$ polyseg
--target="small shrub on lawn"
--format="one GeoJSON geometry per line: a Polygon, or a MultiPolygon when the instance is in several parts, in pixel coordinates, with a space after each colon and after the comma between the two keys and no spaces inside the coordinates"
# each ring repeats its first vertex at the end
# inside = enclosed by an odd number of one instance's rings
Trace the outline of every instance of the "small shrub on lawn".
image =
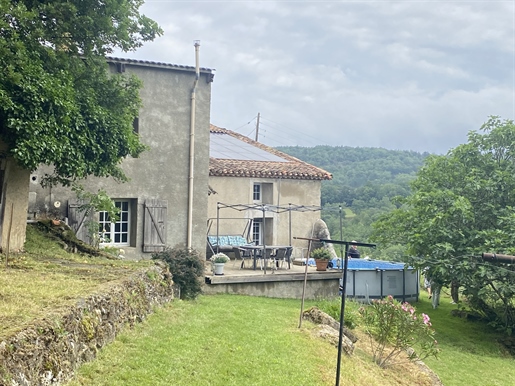
{"type": "Polygon", "coordinates": [[[167,248],[166,250],[152,255],[152,259],[156,259],[163,260],[169,267],[174,283],[180,287],[181,299],[194,299],[201,293],[202,279],[204,272],[204,265],[198,252],[193,250],[191,251],[185,248],[167,248]]]}
{"type": "Polygon", "coordinates": [[[370,338],[373,351],[373,359],[381,368],[393,363],[400,353],[407,352],[410,360],[424,359],[430,356],[436,357],[439,351],[435,337],[435,332],[431,326],[429,316],[425,314],[416,315],[415,308],[406,302],[401,304],[390,296],[382,300],[374,300],[372,305],[361,307],[359,311],[362,318],[364,330],[370,338]],[[417,353],[414,348],[418,349],[417,353]]]}
{"type": "MultiPolygon", "coordinates": [[[[341,298],[335,298],[333,299],[324,299],[317,302],[317,306],[320,310],[324,312],[339,322],[340,320],[341,298]]],[[[344,319],[344,326],[350,329],[357,328],[359,316],[358,311],[359,306],[355,301],[351,301],[347,300],[346,303],[344,319]]]]}

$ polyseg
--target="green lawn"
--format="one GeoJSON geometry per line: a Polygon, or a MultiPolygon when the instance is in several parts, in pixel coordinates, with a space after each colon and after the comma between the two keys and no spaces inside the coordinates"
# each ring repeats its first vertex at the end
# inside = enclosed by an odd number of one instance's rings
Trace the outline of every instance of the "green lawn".
{"type": "Polygon", "coordinates": [[[469,321],[465,319],[450,316],[450,311],[458,306],[450,304],[451,299],[447,296],[442,296],[440,305],[436,310],[432,309],[430,301],[424,296],[417,305],[417,311],[423,312],[429,315],[437,334],[437,338],[442,350],[438,360],[427,358],[426,362],[439,376],[445,386],[497,386],[515,385],[515,361],[513,357],[509,356],[498,342],[500,336],[494,332],[483,323],[469,321]]]}
{"type": "MultiPolygon", "coordinates": [[[[144,322],[120,335],[115,342],[102,350],[95,361],[84,365],[69,386],[86,385],[259,385],[335,385],[336,348],[311,333],[314,326],[306,321],[298,328],[300,301],[231,295],[202,296],[193,302],[176,301],[158,310],[144,322]]],[[[434,311],[425,297],[417,305],[417,311],[429,314],[437,333],[442,352],[438,360],[426,360],[427,364],[438,374],[446,386],[501,385],[515,384],[515,361],[504,353],[496,343],[497,335],[488,331],[484,325],[450,316],[451,305],[448,298],[443,298],[441,307],[434,311]]],[[[427,377],[417,371],[408,371],[404,368],[379,369],[361,348],[368,344],[365,338],[357,343],[355,354],[351,357],[342,356],[341,385],[376,386],[403,385],[428,385],[427,377]]],[[[316,303],[308,302],[305,308],[316,303]]]]}
{"type": "MultiPolygon", "coordinates": [[[[203,296],[192,302],[177,301],[159,310],[133,329],[120,335],[115,342],[102,350],[95,361],[84,365],[80,370],[76,379],[68,386],[85,385],[182,385],[267,385],[303,385],[307,386],[335,385],[337,351],[334,346],[312,334],[313,324],[303,320],[303,327],[298,329],[300,301],[231,295],[211,296],[203,296]]],[[[342,357],[341,385],[356,385],[361,386],[428,385],[426,376],[416,375],[423,381],[413,383],[400,369],[380,370],[366,354],[357,349],[354,357],[342,357]]]]}

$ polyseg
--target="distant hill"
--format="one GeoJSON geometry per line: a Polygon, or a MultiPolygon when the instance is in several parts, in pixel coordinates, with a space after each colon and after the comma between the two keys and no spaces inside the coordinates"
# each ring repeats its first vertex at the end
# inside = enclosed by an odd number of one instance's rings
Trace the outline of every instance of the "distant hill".
{"type": "Polygon", "coordinates": [[[276,149],[333,173],[333,180],[324,182],[322,188],[322,204],[343,203],[349,207],[353,207],[353,201],[357,199],[364,203],[368,202],[372,204],[386,197],[390,198],[397,195],[405,195],[409,193],[409,183],[422,165],[429,153],[420,153],[412,151],[390,150],[379,148],[339,146],[335,147],[329,146],[299,147],[281,146],[276,149]]]}

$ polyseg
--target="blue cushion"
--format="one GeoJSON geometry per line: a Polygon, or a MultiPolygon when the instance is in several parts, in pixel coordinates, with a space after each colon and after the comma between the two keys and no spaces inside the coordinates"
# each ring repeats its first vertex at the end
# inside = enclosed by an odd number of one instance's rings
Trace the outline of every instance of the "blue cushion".
{"type": "Polygon", "coordinates": [[[218,243],[217,241],[217,237],[215,236],[210,236],[212,235],[208,236],[209,243],[213,246],[219,245],[222,246],[239,246],[246,245],[248,244],[247,240],[243,237],[242,236],[226,235],[222,235],[218,236],[218,243]]]}

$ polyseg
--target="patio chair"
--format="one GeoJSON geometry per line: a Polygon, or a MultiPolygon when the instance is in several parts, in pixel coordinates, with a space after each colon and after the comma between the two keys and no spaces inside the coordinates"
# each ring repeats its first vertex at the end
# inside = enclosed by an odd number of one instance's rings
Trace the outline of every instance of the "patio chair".
{"type": "Polygon", "coordinates": [[[260,267],[262,271],[264,269],[264,265],[269,264],[270,261],[273,261],[275,267],[275,259],[271,256],[272,252],[272,249],[266,247],[265,252],[265,256],[263,256],[262,251],[263,253],[262,249],[258,249],[255,251],[256,255],[256,259],[259,259],[260,263],[260,267]]]}
{"type": "Polygon", "coordinates": [[[233,265],[233,267],[235,263],[236,265],[236,261],[241,260],[240,269],[245,267],[245,259],[250,259],[253,257],[249,254],[247,253],[249,252],[238,247],[233,247],[233,250],[235,258],[233,265]]]}
{"type": "Polygon", "coordinates": [[[281,267],[286,261],[288,264],[288,269],[291,269],[291,258],[293,251],[293,247],[290,246],[285,248],[285,252],[283,258],[281,262],[281,267]]]}
{"type": "Polygon", "coordinates": [[[286,248],[278,248],[276,251],[275,255],[272,256],[273,259],[276,267],[279,268],[279,262],[281,262],[281,269],[287,252],[286,248]]]}
{"type": "Polygon", "coordinates": [[[288,269],[291,269],[291,258],[293,250],[293,247],[286,247],[282,248],[278,248],[275,256],[275,259],[277,267],[279,267],[279,263],[280,261],[280,265],[281,269],[286,261],[288,264],[288,269]]]}

